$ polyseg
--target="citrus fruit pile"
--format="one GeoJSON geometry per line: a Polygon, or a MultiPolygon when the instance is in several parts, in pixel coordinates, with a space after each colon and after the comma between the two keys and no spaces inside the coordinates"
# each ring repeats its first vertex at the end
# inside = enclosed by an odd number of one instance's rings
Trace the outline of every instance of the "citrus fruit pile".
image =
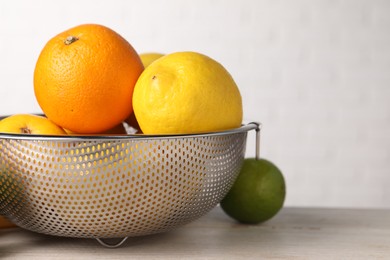
{"type": "Polygon", "coordinates": [[[96,24],[83,24],[60,33],[49,40],[42,50],[37,60],[34,73],[34,91],[36,99],[45,116],[35,116],[28,114],[13,116],[0,122],[0,131],[27,134],[127,134],[122,122],[126,123],[145,134],[183,134],[225,130],[240,127],[242,120],[242,104],[240,92],[229,72],[219,63],[206,55],[194,52],[178,52],[165,55],[157,53],[138,54],[128,41],[112,29],[96,24]]]}
{"type": "MultiPolygon", "coordinates": [[[[228,71],[219,63],[206,55],[195,52],[176,52],[165,55],[158,53],[138,54],[128,41],[110,28],[95,24],[83,24],[67,30],[51,38],[43,48],[37,60],[34,72],[34,89],[35,97],[44,115],[22,114],[13,115],[0,121],[0,132],[23,134],[53,135],[102,134],[126,134],[124,122],[144,134],[187,134],[220,131],[241,127],[243,114],[242,101],[239,89],[228,71]]],[[[236,203],[249,204],[245,198],[236,198],[237,190],[245,190],[252,181],[258,182],[256,178],[248,180],[240,181],[238,185],[224,201],[223,205],[230,215],[246,220],[240,216],[246,213],[245,209],[238,207],[236,203]]],[[[251,217],[247,222],[255,222],[251,217]]],[[[256,199],[256,193],[251,197],[256,199]]],[[[266,210],[275,212],[275,209],[266,210]]]]}

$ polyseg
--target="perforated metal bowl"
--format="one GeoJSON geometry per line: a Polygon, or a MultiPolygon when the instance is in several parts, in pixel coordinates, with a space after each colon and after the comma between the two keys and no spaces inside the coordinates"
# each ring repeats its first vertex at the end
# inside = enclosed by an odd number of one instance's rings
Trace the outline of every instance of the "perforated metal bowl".
{"type": "Polygon", "coordinates": [[[214,133],[186,135],[155,136],[137,135],[111,136],[49,136],[0,134],[0,213],[22,228],[41,233],[58,236],[92,238],[112,238],[138,236],[167,231],[194,220],[205,214],[219,203],[231,187],[240,169],[245,153],[247,132],[254,129],[259,131],[259,124],[250,123],[237,129],[214,133]]]}

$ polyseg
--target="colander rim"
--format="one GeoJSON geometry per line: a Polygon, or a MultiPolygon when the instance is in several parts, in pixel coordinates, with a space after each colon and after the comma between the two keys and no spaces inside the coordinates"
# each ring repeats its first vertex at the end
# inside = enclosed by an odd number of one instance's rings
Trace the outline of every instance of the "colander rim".
{"type": "Polygon", "coordinates": [[[261,124],[257,122],[250,122],[246,124],[243,124],[239,127],[222,131],[187,134],[164,134],[158,135],[136,134],[109,135],[48,135],[26,134],[22,134],[6,133],[0,132],[0,139],[27,140],[54,141],[100,141],[98,140],[114,141],[135,139],[146,140],[178,138],[193,138],[213,136],[219,136],[240,133],[247,132],[251,130],[259,129],[261,124]]]}

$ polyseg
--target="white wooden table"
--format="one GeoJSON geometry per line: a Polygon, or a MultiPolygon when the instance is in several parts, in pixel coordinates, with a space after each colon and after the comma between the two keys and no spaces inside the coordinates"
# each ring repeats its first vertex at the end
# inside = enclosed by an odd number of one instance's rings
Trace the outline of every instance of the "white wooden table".
{"type": "Polygon", "coordinates": [[[153,259],[302,259],[390,259],[390,210],[329,209],[319,208],[284,208],[274,219],[259,225],[247,225],[239,224],[228,217],[217,207],[207,215],[192,223],[173,231],[161,234],[129,239],[121,247],[114,249],[103,248],[95,239],[78,239],[54,237],[34,233],[17,228],[0,230],[0,259],[153,259]]]}

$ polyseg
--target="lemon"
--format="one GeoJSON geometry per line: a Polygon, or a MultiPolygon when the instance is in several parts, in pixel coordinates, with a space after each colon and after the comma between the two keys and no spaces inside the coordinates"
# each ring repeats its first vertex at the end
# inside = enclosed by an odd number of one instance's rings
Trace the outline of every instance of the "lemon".
{"type": "Polygon", "coordinates": [[[147,67],[153,62],[159,58],[165,55],[160,53],[156,53],[152,52],[154,53],[143,53],[139,55],[142,62],[145,68],[147,67]]]}
{"type": "Polygon", "coordinates": [[[222,209],[231,217],[240,222],[254,224],[268,220],[275,216],[283,206],[286,194],[286,187],[284,178],[280,170],[271,162],[267,160],[250,158],[251,159],[245,159],[241,170],[233,186],[224,199],[220,203],[222,209]]]}
{"type": "Polygon", "coordinates": [[[195,52],[176,52],[162,57],[156,60],[146,68],[140,76],[134,89],[133,98],[133,107],[136,118],[144,134],[174,134],[208,132],[224,130],[239,127],[242,121],[242,99],[238,88],[231,75],[221,64],[209,57],[195,52]]]}

